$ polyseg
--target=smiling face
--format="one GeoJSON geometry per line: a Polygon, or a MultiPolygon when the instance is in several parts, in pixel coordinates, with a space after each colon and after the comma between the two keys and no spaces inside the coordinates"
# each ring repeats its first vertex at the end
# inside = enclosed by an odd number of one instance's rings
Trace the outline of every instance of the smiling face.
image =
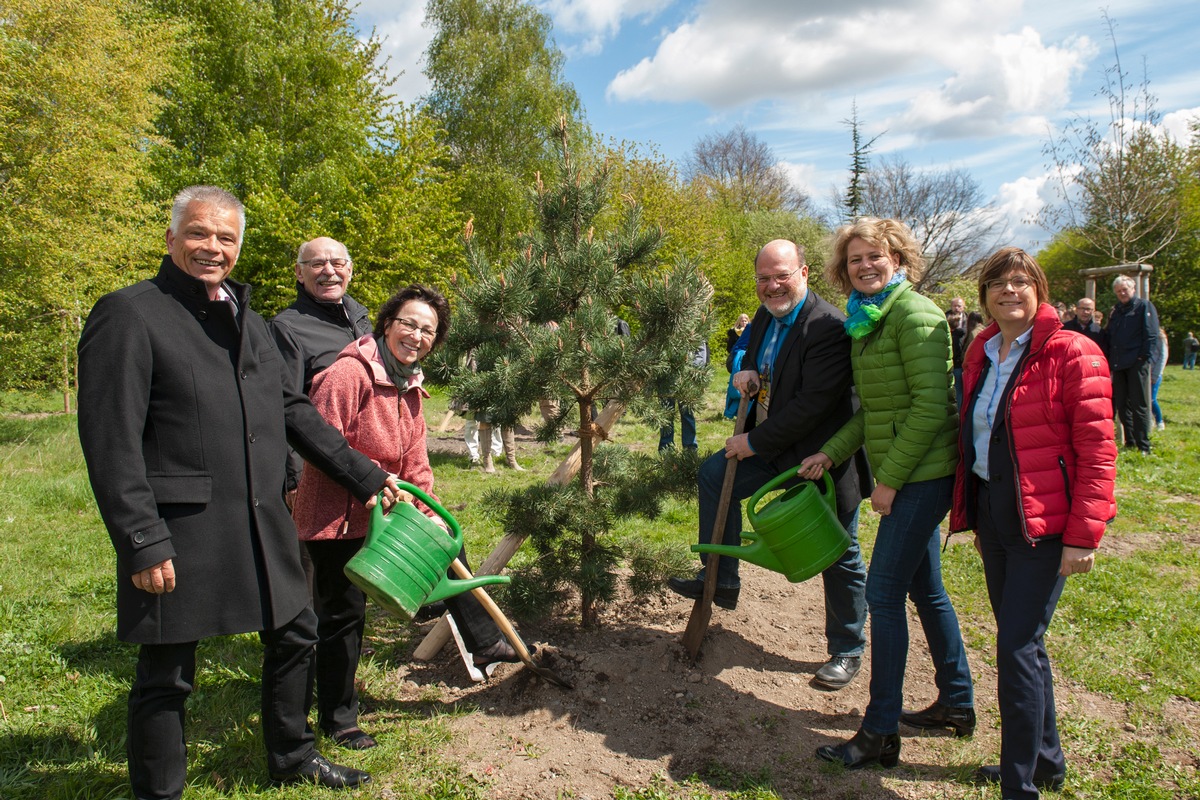
{"type": "Polygon", "coordinates": [[[204,282],[210,299],[216,299],[217,290],[233,269],[239,255],[241,242],[240,219],[237,211],[195,201],[189,204],[177,224],[177,231],[167,230],[166,243],[173,262],[187,274],[204,282]]]}
{"type": "Polygon", "coordinates": [[[875,295],[885,288],[899,268],[900,262],[899,255],[886,252],[882,247],[872,244],[864,239],[855,237],[847,244],[847,274],[854,289],[867,296],[875,295]]]}
{"type": "Polygon", "coordinates": [[[438,316],[433,307],[421,300],[410,300],[402,305],[387,324],[384,333],[384,340],[387,347],[401,364],[411,365],[426,355],[432,348],[438,326],[438,316]]]}
{"type": "Polygon", "coordinates": [[[306,243],[301,249],[298,262],[295,266],[297,280],[304,286],[305,292],[318,301],[329,303],[340,303],[352,278],[353,268],[345,245],[329,237],[321,237],[306,243]],[[334,261],[345,262],[340,266],[335,266],[334,261]]]}
{"type": "Polygon", "coordinates": [[[806,294],[808,267],[802,262],[794,243],[778,240],[768,244],[760,251],[755,264],[756,292],[759,300],[776,319],[786,317],[799,303],[806,294]]]}
{"type": "Polygon", "coordinates": [[[993,282],[995,286],[989,285],[987,291],[987,308],[989,316],[1002,327],[1020,331],[1032,327],[1038,306],[1038,292],[1033,280],[1024,271],[1012,270],[993,282]],[[1024,283],[1023,287],[1014,286],[1014,279],[1019,283],[1024,283]]]}

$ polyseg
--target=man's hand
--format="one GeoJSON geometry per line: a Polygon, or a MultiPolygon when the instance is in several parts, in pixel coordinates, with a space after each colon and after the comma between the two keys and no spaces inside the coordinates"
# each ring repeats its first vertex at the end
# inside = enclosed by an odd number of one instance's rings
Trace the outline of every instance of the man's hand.
{"type": "Polygon", "coordinates": [[[1065,577],[1074,574],[1082,574],[1090,571],[1094,563],[1094,555],[1095,551],[1091,549],[1068,546],[1063,546],[1059,574],[1065,577]]]}
{"type": "Polygon", "coordinates": [[[755,454],[748,441],[748,434],[740,434],[727,438],[725,445],[725,454],[727,459],[737,458],[740,461],[752,456],[755,454]]]}
{"type": "Polygon", "coordinates": [[[753,395],[757,393],[759,389],[759,378],[758,373],[752,370],[742,370],[732,376],[732,383],[733,387],[745,395],[753,395]]]}
{"type": "Polygon", "coordinates": [[[141,571],[131,576],[131,580],[136,588],[154,594],[163,594],[173,591],[176,585],[175,573],[172,560],[168,559],[159,564],[141,571]]]}
{"type": "Polygon", "coordinates": [[[402,495],[406,495],[410,501],[412,496],[406,492],[402,492],[398,487],[397,482],[397,475],[389,474],[383,485],[378,492],[374,495],[364,504],[367,509],[373,509],[378,500],[378,496],[381,492],[383,496],[383,510],[387,511],[396,503],[402,500],[402,495]]]}

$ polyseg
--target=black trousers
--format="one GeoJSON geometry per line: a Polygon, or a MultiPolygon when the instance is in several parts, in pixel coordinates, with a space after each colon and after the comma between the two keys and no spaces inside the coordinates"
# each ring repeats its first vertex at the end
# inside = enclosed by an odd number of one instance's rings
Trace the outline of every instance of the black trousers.
{"type": "MultiPolygon", "coordinates": [[[[315,677],[318,724],[325,733],[332,734],[357,727],[359,708],[356,673],[361,651],[365,624],[366,596],[346,575],[343,568],[365,543],[365,538],[313,541],[303,543],[312,569],[313,600],[318,622],[315,677]]],[[[481,604],[468,593],[447,599],[446,604],[458,627],[469,650],[475,654],[497,642],[502,635],[481,604]]],[[[467,565],[465,547],[457,557],[467,565]]]]}
{"type": "MultiPolygon", "coordinates": [[[[186,782],[187,754],[184,733],[186,701],[194,686],[196,641],[179,644],[142,645],[128,702],[127,752],[133,796],[139,800],[176,800],[182,797],[186,782]]],[[[294,619],[276,630],[259,632],[264,648],[262,675],[262,721],[269,770],[273,773],[290,772],[314,754],[313,734],[306,724],[314,648],[317,639],[316,616],[308,607],[294,619]]]]}
{"type": "Polygon", "coordinates": [[[1150,363],[1146,361],[1125,369],[1113,370],[1112,375],[1114,414],[1121,423],[1125,446],[1135,447],[1144,452],[1150,451],[1151,405],[1150,363]]]}
{"type": "Polygon", "coordinates": [[[1058,574],[1063,546],[1059,537],[1039,541],[1033,546],[1023,537],[1012,481],[979,482],[977,521],[989,598],[997,625],[998,698],[1001,722],[1001,784],[1004,798],[1034,800],[1039,797],[1033,776],[1065,772],[1065,762],[1057,729],[1052,670],[1043,640],[1066,580],[1058,574]]]}

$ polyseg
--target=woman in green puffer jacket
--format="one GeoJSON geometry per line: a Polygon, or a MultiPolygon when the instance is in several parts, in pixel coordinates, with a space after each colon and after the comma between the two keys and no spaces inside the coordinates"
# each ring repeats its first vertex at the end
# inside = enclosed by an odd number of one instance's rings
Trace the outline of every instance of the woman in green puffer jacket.
{"type": "Polygon", "coordinates": [[[865,445],[877,484],[870,498],[872,509],[882,515],[869,567],[866,592],[871,621],[871,666],[870,699],[859,731],[848,742],[818,748],[817,755],[853,770],[876,762],[888,768],[897,764],[900,750],[899,722],[926,728],[949,728],[960,736],[972,734],[975,726],[972,683],[956,614],[941,580],[939,524],[950,509],[957,461],[957,414],[953,387],[949,326],[941,309],[917,292],[909,281],[919,279],[924,263],[910,229],[895,220],[863,218],[837,232],[827,277],[848,295],[846,330],[852,340],[853,376],[862,407],[823,447],[802,463],[801,476],[815,479],[865,445]],[[930,708],[917,712],[902,712],[902,692],[908,646],[906,596],[914,601],[933,657],[938,698],[930,708]]]}

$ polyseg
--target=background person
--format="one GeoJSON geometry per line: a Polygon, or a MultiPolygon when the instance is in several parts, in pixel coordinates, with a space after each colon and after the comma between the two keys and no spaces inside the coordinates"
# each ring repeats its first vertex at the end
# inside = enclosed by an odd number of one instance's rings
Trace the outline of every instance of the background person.
{"type": "Polygon", "coordinates": [[[1112,379],[1113,412],[1122,425],[1124,447],[1137,448],[1144,456],[1151,453],[1150,432],[1152,423],[1151,410],[1151,361],[1159,327],[1157,311],[1149,301],[1137,296],[1135,280],[1120,274],[1112,284],[1118,301],[1111,311],[1107,328],[1109,347],[1107,352],[1112,379]]]}
{"type": "Polygon", "coordinates": [[[1094,299],[1085,297],[1079,299],[1075,306],[1076,315],[1074,319],[1063,322],[1063,329],[1082,334],[1097,344],[1101,351],[1106,353],[1108,348],[1108,335],[1097,318],[1094,299]]]}
{"type": "MultiPolygon", "coordinates": [[[[433,476],[428,457],[422,401],[426,396],[419,360],[444,341],[449,325],[449,305],[439,292],[416,285],[403,288],[381,306],[374,331],[350,344],[314,382],[311,399],[318,410],[354,446],[384,468],[433,496],[433,476]]],[[[314,566],[314,604],[319,624],[315,677],[319,727],[340,745],[357,750],[375,746],[375,740],[358,727],[359,702],[355,679],[364,628],[366,597],[345,575],[344,566],[363,546],[370,522],[367,507],[321,474],[308,470],[303,473],[294,508],[295,521],[314,566]]],[[[514,660],[517,655],[476,600],[468,594],[445,600],[477,664],[514,660]]],[[[426,515],[440,522],[434,511],[421,506],[426,515]]]]}
{"type": "Polygon", "coordinates": [[[1157,340],[1151,363],[1151,378],[1152,382],[1151,395],[1151,406],[1157,430],[1165,430],[1165,422],[1162,411],[1157,399],[1160,386],[1162,382],[1165,367],[1169,357],[1169,347],[1166,330],[1160,327],[1158,331],[1157,340]]]}
{"type": "Polygon", "coordinates": [[[1064,330],[1054,308],[1047,303],[1048,283],[1038,263],[1023,251],[1009,246],[992,255],[981,268],[979,299],[992,321],[967,353],[964,371],[968,401],[958,442],[961,453],[950,529],[975,531],[997,629],[996,647],[1001,737],[1000,765],[980,768],[978,779],[1001,784],[1004,799],[1037,799],[1039,788],[1061,790],[1065,774],[1065,762],[1056,725],[1052,670],[1043,639],[1068,575],[1088,572],[1106,525],[1115,515],[1114,487],[1116,454],[1111,417],[1111,382],[1101,349],[1085,336],[1064,330]]]}
{"type": "MultiPolygon", "coordinates": [[[[731,377],[739,392],[754,393],[744,433],[727,438],[724,449],[705,459],[698,472],[699,542],[710,542],[717,522],[716,514],[729,458],[739,459],[730,504],[724,523],[722,544],[740,545],[742,526],[741,503],[772,479],[813,453],[829,429],[839,426],[853,415],[849,347],[841,312],[808,288],[804,249],[789,240],[773,240],[760,249],[754,264],[757,293],[762,304],[750,325],[751,333],[740,371],[731,377]]],[[[851,538],[851,547],[821,575],[824,583],[828,661],[818,669],[812,680],[820,687],[837,690],[845,686],[857,675],[865,645],[866,602],[864,596],[865,569],[857,540],[858,505],[863,497],[857,465],[848,462],[833,472],[838,519],[851,538]]],[[[719,560],[715,605],[734,610],[740,593],[739,559],[723,557],[719,560]]],[[[669,578],[668,587],[691,600],[702,595],[705,574],[703,567],[694,579],[669,578]]]]}
{"type": "Polygon", "coordinates": [[[830,281],[848,294],[846,330],[854,340],[851,351],[855,385],[862,407],[815,454],[805,459],[802,475],[812,478],[845,461],[864,445],[877,483],[870,497],[872,510],[882,515],[868,571],[866,594],[871,620],[871,665],[870,698],[859,730],[848,742],[818,748],[817,757],[855,769],[877,762],[890,768],[898,763],[904,675],[909,645],[905,597],[913,598],[934,662],[938,700],[926,710],[906,715],[905,723],[922,728],[950,728],[963,737],[974,732],[973,688],[957,617],[941,580],[939,524],[950,508],[958,455],[955,444],[958,420],[951,381],[950,333],[944,313],[931,301],[918,293],[907,278],[918,279],[924,266],[918,245],[909,229],[896,220],[863,218],[837,231],[827,274],[830,281]]]}
{"type": "Polygon", "coordinates": [[[1184,348],[1183,369],[1191,370],[1195,368],[1196,358],[1197,353],[1200,352],[1200,342],[1190,330],[1184,341],[1184,348]]]}
{"type": "Polygon", "coordinates": [[[316,751],[307,721],[308,685],[316,627],[292,522],[283,499],[287,437],[309,461],[358,499],[371,501],[382,488],[388,501],[395,496],[394,480],[367,458],[351,450],[285,376],[265,321],[249,307],[250,287],[229,280],[242,246],[246,212],[236,197],[215,186],[192,186],[176,195],[166,236],[167,252],[155,277],[101,297],[90,313],[79,343],[79,435],[97,505],[117,553],[117,638],[141,645],[128,703],[127,746],[130,780],[135,798],[180,798],[187,782],[187,753],[184,734],[185,705],[195,683],[195,651],[200,638],[257,631],[264,647],[262,674],[262,723],[270,777],[277,782],[316,782],[327,787],[352,787],[371,780],[363,771],[330,763],[316,751]]]}

